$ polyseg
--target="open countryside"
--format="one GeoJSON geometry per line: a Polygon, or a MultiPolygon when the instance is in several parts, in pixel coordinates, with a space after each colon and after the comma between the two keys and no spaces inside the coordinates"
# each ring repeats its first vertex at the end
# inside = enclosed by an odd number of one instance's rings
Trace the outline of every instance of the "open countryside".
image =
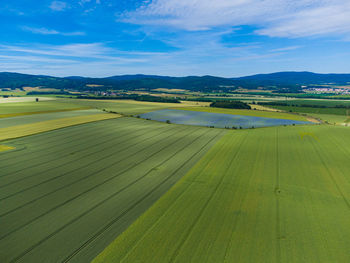
{"type": "Polygon", "coordinates": [[[64,0],[29,1],[4,1],[0,9],[0,263],[350,263],[350,1],[332,0],[311,1],[261,0],[148,0],[144,1],[64,0]]]}

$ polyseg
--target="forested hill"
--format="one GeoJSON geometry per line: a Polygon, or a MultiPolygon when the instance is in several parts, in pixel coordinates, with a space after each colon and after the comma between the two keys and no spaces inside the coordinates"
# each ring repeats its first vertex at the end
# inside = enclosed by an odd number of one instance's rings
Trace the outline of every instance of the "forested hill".
{"type": "Polygon", "coordinates": [[[14,89],[28,86],[74,90],[89,90],[93,89],[106,90],[114,89],[117,90],[132,90],[141,89],[148,90],[160,88],[177,89],[183,89],[195,91],[211,91],[222,90],[226,88],[231,89],[241,88],[250,89],[262,88],[271,89],[275,89],[279,91],[298,92],[303,85],[311,85],[332,84],[345,85],[350,83],[350,74],[319,74],[308,72],[283,72],[268,74],[262,74],[237,78],[226,78],[211,76],[200,76],[174,77],[150,75],[127,75],[115,76],[104,78],[90,78],[75,76],[63,78],[39,75],[33,75],[4,72],[0,74],[0,88],[14,89]]]}

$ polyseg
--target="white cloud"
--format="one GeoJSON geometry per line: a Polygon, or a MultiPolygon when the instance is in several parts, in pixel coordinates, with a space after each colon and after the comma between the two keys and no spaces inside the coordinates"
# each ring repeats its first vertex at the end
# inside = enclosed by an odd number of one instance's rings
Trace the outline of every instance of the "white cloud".
{"type": "Polygon", "coordinates": [[[141,52],[134,52],[122,51],[104,46],[102,43],[92,43],[86,44],[74,43],[76,44],[58,45],[44,45],[40,44],[27,46],[11,45],[0,45],[0,57],[5,57],[1,53],[3,53],[7,56],[21,57],[36,56],[40,59],[50,60],[54,61],[57,59],[70,59],[78,62],[82,60],[111,62],[126,63],[147,62],[149,57],[163,55],[163,53],[141,52]]]}
{"type": "Polygon", "coordinates": [[[273,23],[263,29],[257,31],[257,33],[274,37],[298,37],[313,36],[331,34],[337,34],[350,33],[350,2],[346,3],[337,1],[329,1],[328,4],[308,9],[302,10],[290,16],[283,19],[277,23],[273,23]]]}
{"type": "Polygon", "coordinates": [[[217,64],[226,65],[221,61],[225,58],[237,57],[241,54],[247,56],[251,47],[233,48],[228,48],[222,50],[220,44],[213,40],[209,43],[206,35],[198,36],[197,40],[191,40],[190,36],[184,41],[173,42],[174,46],[182,47],[187,45],[187,49],[165,53],[159,52],[123,51],[105,46],[103,43],[98,43],[82,44],[78,43],[66,45],[44,45],[40,44],[22,45],[0,45],[0,70],[6,71],[10,70],[29,73],[56,75],[66,76],[68,71],[70,75],[77,75],[104,76],[120,74],[137,73],[169,75],[187,75],[197,70],[206,74],[211,73],[200,66],[205,58],[210,54],[218,55],[217,64]],[[202,50],[201,47],[207,47],[202,50]]]}
{"type": "Polygon", "coordinates": [[[31,32],[35,34],[50,35],[55,35],[72,36],[78,36],[85,35],[85,33],[83,32],[61,32],[56,30],[44,28],[37,28],[25,26],[22,27],[23,30],[31,32]]]}
{"type": "MultiPolygon", "coordinates": [[[[91,0],[80,0],[79,3],[81,6],[85,4],[85,3],[89,3],[93,1],[91,0]]],[[[101,4],[101,0],[95,0],[96,5],[97,4],[101,4]]]]}
{"type": "Polygon", "coordinates": [[[160,25],[173,27],[191,31],[206,30],[226,26],[231,26],[249,25],[260,28],[256,32],[257,34],[266,35],[274,37],[299,37],[331,34],[350,33],[350,2],[341,0],[234,0],[218,0],[214,1],[210,0],[155,0],[148,1],[135,11],[125,13],[121,20],[137,24],[151,25],[158,26],[160,25]]]}
{"type": "Polygon", "coordinates": [[[271,52],[281,52],[295,50],[301,48],[302,48],[302,46],[298,46],[298,45],[296,46],[290,46],[274,49],[272,49],[271,52]]]}
{"type": "Polygon", "coordinates": [[[71,75],[98,76],[105,76],[119,74],[126,74],[129,70],[133,69],[135,73],[140,70],[140,65],[148,65],[150,58],[154,58],[154,56],[159,56],[158,52],[154,54],[149,53],[120,51],[116,49],[107,47],[102,43],[94,43],[86,44],[76,43],[67,45],[44,45],[40,44],[16,45],[0,45],[0,71],[14,71],[26,73],[55,75],[66,76],[67,72],[71,75]],[[134,69],[135,65],[139,67],[134,69]]]}
{"type": "Polygon", "coordinates": [[[62,11],[66,9],[67,8],[67,4],[66,2],[58,1],[53,1],[50,5],[49,7],[54,11],[62,11]]]}

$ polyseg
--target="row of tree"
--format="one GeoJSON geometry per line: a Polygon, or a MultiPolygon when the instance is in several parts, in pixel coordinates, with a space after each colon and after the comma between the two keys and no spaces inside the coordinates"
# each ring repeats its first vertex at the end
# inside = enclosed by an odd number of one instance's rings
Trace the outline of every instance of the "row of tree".
{"type": "Polygon", "coordinates": [[[241,101],[217,101],[210,104],[210,107],[226,108],[235,109],[251,109],[251,107],[247,104],[241,101]]]}

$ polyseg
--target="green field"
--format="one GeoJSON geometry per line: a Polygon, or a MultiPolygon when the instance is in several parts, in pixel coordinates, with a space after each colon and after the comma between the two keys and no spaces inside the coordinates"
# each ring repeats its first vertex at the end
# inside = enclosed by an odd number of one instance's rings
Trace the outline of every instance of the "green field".
{"type": "Polygon", "coordinates": [[[0,157],[0,201],[0,257],[2,262],[89,262],[162,195],[195,164],[225,131],[216,129],[164,124],[146,121],[134,118],[120,118],[71,127],[9,141],[5,145],[16,147],[16,150],[1,152],[0,157]]]}
{"type": "Polygon", "coordinates": [[[337,125],[346,123],[349,118],[349,116],[341,115],[324,114],[310,113],[308,114],[311,116],[317,118],[323,121],[324,122],[331,124],[337,124],[337,125]]]}
{"type": "Polygon", "coordinates": [[[295,100],[283,101],[282,103],[287,105],[285,106],[279,105],[273,106],[275,105],[266,105],[269,107],[281,110],[288,112],[307,113],[314,114],[339,115],[343,115],[345,116],[350,115],[350,105],[350,101],[342,100],[308,100],[295,100]],[[349,108],[340,108],[342,107],[349,107],[349,108]]]}
{"type": "Polygon", "coordinates": [[[99,110],[93,109],[90,109],[86,110],[72,110],[56,112],[46,113],[34,114],[22,115],[14,117],[8,118],[0,118],[0,129],[2,128],[20,125],[35,123],[40,122],[57,119],[64,118],[68,118],[80,116],[84,116],[98,114],[103,114],[104,112],[99,110]]]}
{"type": "Polygon", "coordinates": [[[268,106],[270,107],[288,112],[304,113],[308,113],[313,114],[313,113],[318,114],[337,115],[350,115],[350,109],[342,108],[323,108],[303,107],[283,106],[268,106]]]}
{"type": "MultiPolygon", "coordinates": [[[[86,100],[78,99],[74,101],[78,105],[91,107],[93,108],[104,109],[108,111],[112,111],[123,114],[128,115],[134,115],[152,111],[174,107],[182,107],[191,106],[191,104],[185,103],[167,103],[147,102],[143,102],[128,100],[86,100]]],[[[194,104],[195,106],[195,101],[194,104]]]]}
{"type": "Polygon", "coordinates": [[[306,99],[302,100],[294,100],[282,101],[290,105],[299,105],[297,106],[304,105],[321,106],[330,107],[334,107],[338,105],[345,106],[350,106],[350,101],[348,100],[342,100],[320,99],[306,99]]]}
{"type": "Polygon", "coordinates": [[[24,102],[2,103],[0,105],[0,118],[4,118],[25,115],[29,115],[37,113],[46,113],[63,111],[87,109],[91,107],[80,106],[76,104],[74,100],[63,100],[54,100],[34,102],[24,102]]]}
{"type": "Polygon", "coordinates": [[[91,114],[89,115],[84,115],[72,117],[51,119],[52,120],[40,121],[36,122],[27,124],[11,126],[3,128],[0,128],[0,141],[22,137],[54,130],[62,128],[81,124],[109,119],[118,118],[120,117],[120,115],[114,114],[91,114]]]}
{"type": "Polygon", "coordinates": [[[95,259],[93,263],[108,262],[307,262],[350,262],[349,246],[350,230],[349,226],[350,210],[350,166],[346,165],[350,160],[350,137],[348,128],[323,126],[283,127],[229,132],[181,180],[95,259]]]}

